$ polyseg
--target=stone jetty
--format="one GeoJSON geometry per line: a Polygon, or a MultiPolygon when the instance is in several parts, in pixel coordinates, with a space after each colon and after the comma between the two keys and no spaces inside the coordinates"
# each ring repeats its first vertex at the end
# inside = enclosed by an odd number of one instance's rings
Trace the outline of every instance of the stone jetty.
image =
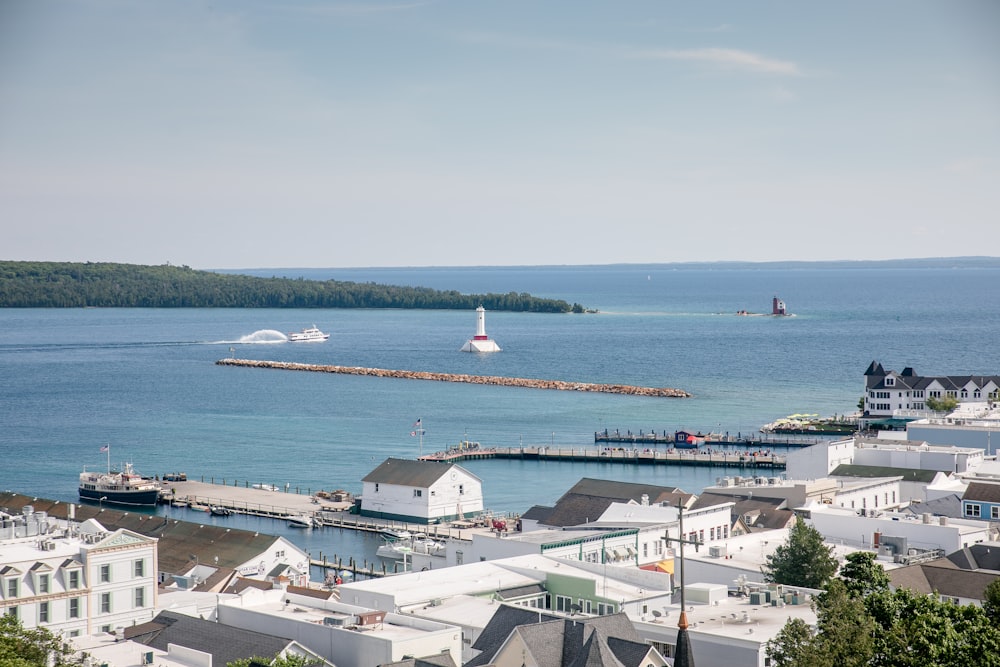
{"type": "Polygon", "coordinates": [[[319,372],[405,379],[411,379],[518,387],[553,390],[595,392],[652,397],[687,398],[691,396],[688,392],[674,388],[643,387],[617,384],[604,384],[535,379],[443,373],[329,365],[321,365],[298,363],[227,358],[216,361],[217,365],[319,372]]]}

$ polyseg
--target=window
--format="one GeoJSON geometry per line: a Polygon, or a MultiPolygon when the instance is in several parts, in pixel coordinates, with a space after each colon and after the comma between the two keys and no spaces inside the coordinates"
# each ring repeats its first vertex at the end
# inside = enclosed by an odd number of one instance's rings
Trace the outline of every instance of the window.
{"type": "Polygon", "coordinates": [[[19,618],[19,609],[16,605],[6,608],[5,615],[12,617],[16,619],[19,618]]]}
{"type": "Polygon", "coordinates": [[[462,550],[456,550],[455,554],[456,560],[456,565],[462,565],[464,562],[464,554],[462,550]]]}
{"type": "Polygon", "coordinates": [[[6,598],[14,598],[18,597],[19,593],[19,580],[16,578],[8,578],[6,586],[6,598]]]}
{"type": "Polygon", "coordinates": [[[965,507],[965,516],[972,517],[981,517],[981,505],[977,504],[969,503],[965,507]]]}
{"type": "Polygon", "coordinates": [[[556,610],[559,611],[567,612],[571,611],[572,598],[568,597],[569,596],[556,595],[556,610]]]}
{"type": "Polygon", "coordinates": [[[80,618],[80,598],[72,598],[69,600],[68,615],[70,619],[80,618]]]}
{"type": "Polygon", "coordinates": [[[80,570],[72,570],[68,572],[68,588],[72,590],[80,588],[80,570]]]}
{"type": "Polygon", "coordinates": [[[110,565],[100,565],[100,581],[103,583],[107,583],[111,581],[111,570],[110,565]]]}
{"type": "Polygon", "coordinates": [[[375,483],[375,493],[379,493],[379,489],[380,485],[379,483],[375,483]]]}
{"type": "Polygon", "coordinates": [[[991,506],[991,519],[1000,519],[1000,506],[993,505],[995,506],[991,506]]]}
{"type": "Polygon", "coordinates": [[[414,489],[413,492],[413,497],[418,498],[422,497],[422,489],[414,489]]]}
{"type": "Polygon", "coordinates": [[[49,619],[50,603],[48,602],[41,602],[38,606],[38,623],[48,623],[49,619]]]}
{"type": "Polygon", "coordinates": [[[101,613],[111,613],[111,593],[102,593],[100,600],[100,609],[101,613]]]}
{"type": "Polygon", "coordinates": [[[644,558],[648,557],[648,543],[644,542],[642,546],[642,554],[644,558]]]}
{"type": "Polygon", "coordinates": [[[458,491],[460,495],[464,495],[464,484],[460,484],[458,488],[458,491]]]}
{"type": "Polygon", "coordinates": [[[110,633],[111,631],[111,625],[101,625],[99,631],[105,633],[110,633]]]}
{"type": "Polygon", "coordinates": [[[38,577],[38,594],[46,594],[50,592],[50,578],[48,574],[39,574],[38,577]]]}
{"type": "Polygon", "coordinates": [[[134,561],[134,577],[141,577],[145,576],[144,571],[145,571],[143,559],[138,559],[134,561]]]}
{"type": "Polygon", "coordinates": [[[145,588],[139,587],[134,589],[134,608],[141,608],[145,606],[145,588]]]}

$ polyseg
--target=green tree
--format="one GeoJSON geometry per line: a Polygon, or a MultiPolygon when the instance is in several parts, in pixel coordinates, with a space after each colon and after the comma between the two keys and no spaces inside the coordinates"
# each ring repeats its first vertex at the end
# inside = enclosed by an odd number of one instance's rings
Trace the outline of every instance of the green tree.
{"type": "Polygon", "coordinates": [[[875,622],[867,612],[862,598],[851,594],[844,582],[839,579],[832,579],[818,598],[816,607],[818,620],[817,625],[818,632],[813,647],[817,656],[822,656],[823,660],[838,667],[862,667],[868,664],[874,654],[874,637],[876,629],[875,622]]]}
{"type": "Polygon", "coordinates": [[[313,660],[304,656],[293,654],[288,654],[284,656],[278,656],[271,658],[252,657],[233,661],[227,663],[226,667],[250,667],[251,664],[258,664],[269,665],[272,667],[306,667],[311,664],[318,663],[318,660],[313,660]]]}
{"type": "Polygon", "coordinates": [[[813,631],[805,621],[799,618],[790,618],[776,636],[767,643],[766,650],[768,656],[771,660],[772,667],[803,667],[807,665],[818,667],[825,667],[826,663],[817,662],[816,648],[813,631]]]}
{"type": "Polygon", "coordinates": [[[847,555],[845,564],[839,573],[845,584],[848,594],[854,597],[865,597],[872,593],[888,590],[890,583],[889,578],[881,564],[875,562],[876,553],[859,551],[847,555]]]}
{"type": "Polygon", "coordinates": [[[823,542],[823,537],[815,528],[798,519],[791,527],[787,541],[778,547],[773,554],[767,556],[765,565],[760,569],[766,581],[795,586],[819,589],[835,574],[838,566],[837,560],[831,555],[832,547],[827,547],[823,542]]]}
{"type": "Polygon", "coordinates": [[[82,664],[82,658],[75,656],[72,647],[44,627],[26,629],[18,618],[6,614],[0,617],[0,667],[66,667],[82,664]]]}
{"type": "Polygon", "coordinates": [[[952,412],[958,405],[958,401],[956,397],[948,395],[941,397],[936,397],[930,396],[925,399],[925,406],[930,410],[941,412],[952,412]]]}
{"type": "Polygon", "coordinates": [[[983,599],[983,610],[994,625],[1000,626],[1000,576],[991,582],[985,589],[983,599]]]}

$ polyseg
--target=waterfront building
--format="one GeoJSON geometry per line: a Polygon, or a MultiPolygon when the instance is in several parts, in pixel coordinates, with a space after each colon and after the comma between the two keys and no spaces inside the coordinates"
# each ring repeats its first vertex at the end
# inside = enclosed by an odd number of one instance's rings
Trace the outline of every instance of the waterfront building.
{"type": "Polygon", "coordinates": [[[484,508],[482,480],[459,465],[394,458],[389,458],[362,479],[363,489],[361,498],[360,515],[374,518],[423,524],[428,524],[463,519],[480,514],[484,508]]]}
{"type": "Polygon", "coordinates": [[[926,399],[951,397],[962,403],[969,401],[982,402],[996,396],[1000,385],[1000,376],[918,376],[913,368],[907,367],[900,373],[885,369],[876,361],[872,361],[865,373],[863,424],[869,426],[893,428],[901,428],[914,417],[912,411],[927,411],[926,399]],[[907,416],[896,413],[900,411],[911,411],[907,416]]]}
{"type": "Polygon", "coordinates": [[[109,529],[92,519],[80,523],[60,520],[26,505],[20,515],[0,514],[0,614],[16,616],[26,628],[44,627],[55,633],[71,637],[98,632],[111,632],[126,626],[152,618],[157,599],[157,540],[125,529],[109,529]]]}
{"type": "Polygon", "coordinates": [[[264,579],[277,567],[289,564],[298,573],[290,583],[303,586],[308,580],[308,553],[285,538],[221,526],[183,521],[165,517],[90,505],[74,505],[7,492],[0,492],[0,507],[16,507],[30,504],[49,517],[64,519],[68,517],[81,521],[96,519],[110,531],[122,529],[155,539],[157,546],[157,561],[149,565],[157,583],[174,587],[213,591],[221,590],[234,575],[264,579]]]}
{"type": "Polygon", "coordinates": [[[994,456],[1000,446],[1000,403],[989,401],[960,403],[956,410],[945,416],[926,416],[907,423],[907,438],[911,440],[922,440],[932,444],[953,445],[983,450],[986,456],[994,456]]]}

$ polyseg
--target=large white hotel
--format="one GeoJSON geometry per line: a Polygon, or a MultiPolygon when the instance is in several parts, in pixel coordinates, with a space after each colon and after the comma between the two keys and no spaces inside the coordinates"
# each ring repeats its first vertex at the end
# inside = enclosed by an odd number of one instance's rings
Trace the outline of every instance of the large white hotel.
{"type": "Polygon", "coordinates": [[[886,370],[876,361],[872,361],[865,374],[864,419],[891,418],[903,411],[927,411],[925,400],[930,397],[941,398],[949,396],[961,402],[973,401],[982,402],[997,398],[997,393],[1000,388],[1000,376],[918,376],[913,368],[907,367],[901,372],[886,370]]]}

